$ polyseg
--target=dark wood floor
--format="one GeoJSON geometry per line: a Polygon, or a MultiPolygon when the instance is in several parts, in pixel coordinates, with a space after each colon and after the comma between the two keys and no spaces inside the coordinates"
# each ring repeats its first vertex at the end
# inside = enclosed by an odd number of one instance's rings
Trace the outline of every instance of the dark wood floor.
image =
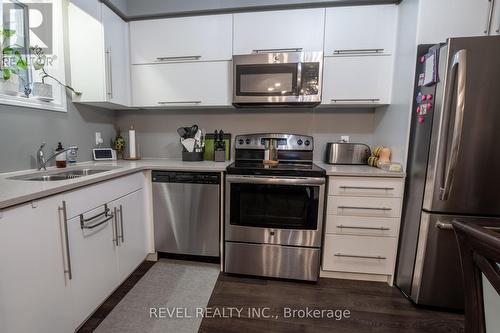
{"type": "Polygon", "coordinates": [[[444,333],[463,332],[463,315],[426,309],[418,308],[403,297],[397,288],[393,288],[383,283],[378,283],[331,279],[322,279],[316,284],[261,279],[231,276],[220,274],[209,303],[208,307],[216,307],[221,310],[225,307],[270,307],[269,313],[279,318],[249,318],[245,309],[240,318],[234,316],[230,318],[203,318],[199,333],[252,332],[282,333],[309,332],[361,333],[368,332],[393,333],[444,333]],[[284,307],[295,309],[303,309],[307,307],[316,309],[347,310],[351,312],[350,318],[341,320],[329,319],[296,319],[284,318],[284,307]]]}
{"type": "MultiPolygon", "coordinates": [[[[243,308],[240,319],[236,315],[230,318],[204,318],[198,333],[231,333],[236,332],[297,333],[301,332],[312,333],[330,332],[341,333],[448,333],[463,332],[463,315],[426,309],[418,308],[402,296],[398,289],[383,283],[329,279],[322,279],[316,284],[235,276],[220,274],[207,307],[222,310],[230,307],[243,308]],[[284,308],[303,310],[307,308],[322,310],[350,310],[350,318],[339,320],[332,319],[284,318],[284,308]],[[274,318],[249,318],[247,310],[253,307],[262,309],[271,308],[263,313],[274,318]]],[[[144,262],[102,305],[87,321],[80,329],[79,333],[93,332],[119,302],[154,264],[154,262],[144,262]]]]}

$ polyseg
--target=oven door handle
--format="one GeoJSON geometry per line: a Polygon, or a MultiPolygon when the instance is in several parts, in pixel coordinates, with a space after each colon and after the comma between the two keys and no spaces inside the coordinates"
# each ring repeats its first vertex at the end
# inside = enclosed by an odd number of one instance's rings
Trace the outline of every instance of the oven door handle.
{"type": "Polygon", "coordinates": [[[230,183],[242,183],[259,184],[292,185],[325,185],[325,178],[317,177],[283,177],[261,176],[247,176],[231,175],[227,175],[226,180],[230,183]]]}

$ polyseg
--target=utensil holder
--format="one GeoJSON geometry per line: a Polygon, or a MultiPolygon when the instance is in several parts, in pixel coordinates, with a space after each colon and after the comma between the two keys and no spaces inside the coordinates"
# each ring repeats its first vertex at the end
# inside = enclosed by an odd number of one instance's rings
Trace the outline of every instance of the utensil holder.
{"type": "Polygon", "coordinates": [[[204,152],[203,150],[199,152],[190,152],[182,150],[182,161],[187,161],[192,162],[203,161],[204,159],[204,152]]]}

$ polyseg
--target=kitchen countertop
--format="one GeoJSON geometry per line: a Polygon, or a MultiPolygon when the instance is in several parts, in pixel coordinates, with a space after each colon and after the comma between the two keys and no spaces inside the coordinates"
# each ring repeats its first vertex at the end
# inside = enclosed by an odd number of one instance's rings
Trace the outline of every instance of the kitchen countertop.
{"type": "Polygon", "coordinates": [[[406,174],[403,172],[391,172],[387,171],[377,168],[366,165],[332,165],[324,163],[325,162],[315,161],[314,163],[325,170],[328,176],[343,176],[366,177],[371,177],[404,178],[406,174]]]}
{"type": "MultiPolygon", "coordinates": [[[[196,171],[215,172],[223,172],[232,161],[220,162],[205,161],[201,162],[186,162],[176,159],[145,159],[137,161],[128,161],[88,162],[80,163],[76,166],[63,169],[48,168],[48,172],[55,171],[69,171],[73,168],[80,168],[106,166],[118,167],[112,170],[96,174],[68,180],[56,181],[36,181],[14,180],[7,178],[25,175],[38,172],[35,170],[29,170],[12,172],[0,174],[0,209],[6,208],[78,188],[133,173],[146,170],[196,171]]],[[[390,172],[368,166],[350,165],[331,165],[321,162],[314,162],[326,171],[327,176],[383,177],[390,177],[401,178],[405,177],[405,173],[401,172],[390,172]]]]}
{"type": "Polygon", "coordinates": [[[79,163],[74,167],[68,167],[64,169],[48,168],[47,172],[56,171],[70,171],[71,169],[78,168],[113,166],[118,168],[108,171],[96,174],[68,180],[56,181],[37,181],[15,180],[7,178],[25,175],[38,172],[35,170],[27,170],[0,174],[0,209],[13,206],[81,187],[141,171],[148,170],[194,171],[223,172],[232,161],[220,162],[205,161],[201,162],[186,162],[176,159],[144,159],[137,161],[127,161],[89,162],[79,163]]]}

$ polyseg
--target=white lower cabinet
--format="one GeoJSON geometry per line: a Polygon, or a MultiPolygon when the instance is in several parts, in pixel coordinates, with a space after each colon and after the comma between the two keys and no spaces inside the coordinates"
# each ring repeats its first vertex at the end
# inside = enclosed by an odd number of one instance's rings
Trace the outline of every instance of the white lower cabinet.
{"type": "Polygon", "coordinates": [[[135,107],[164,107],[222,106],[231,106],[231,61],[215,61],[213,62],[191,62],[177,63],[132,65],[132,102],[135,107]]]}
{"type": "Polygon", "coordinates": [[[141,189],[123,197],[110,203],[110,207],[113,207],[113,214],[116,216],[118,241],[119,246],[116,247],[118,264],[118,279],[120,283],[127,278],[130,273],[144,260],[147,254],[147,247],[146,230],[144,221],[145,215],[145,201],[144,190],[141,189]]]}
{"type": "Polygon", "coordinates": [[[391,103],[392,78],[393,57],[389,55],[379,56],[374,56],[360,55],[358,56],[337,56],[324,58],[323,84],[322,105],[339,106],[377,106],[391,103]]]}
{"type": "Polygon", "coordinates": [[[0,333],[65,333],[73,331],[70,282],[66,273],[66,258],[64,243],[65,228],[59,208],[63,199],[60,195],[0,211],[0,333]]]}
{"type": "Polygon", "coordinates": [[[329,234],[325,236],[325,244],[323,258],[323,269],[357,273],[372,274],[393,275],[397,246],[397,238],[390,238],[359,236],[353,236],[331,235],[329,234]]]}
{"type": "Polygon", "coordinates": [[[404,183],[404,178],[354,177],[339,177],[333,176],[329,178],[324,241],[322,263],[322,276],[329,277],[382,281],[392,284],[397,250],[404,183]]]}
{"type": "Polygon", "coordinates": [[[72,306],[74,313],[74,327],[78,327],[102,302],[105,298],[111,294],[118,284],[118,271],[115,250],[115,217],[111,215],[101,215],[106,209],[102,206],[82,215],[88,222],[81,223],[81,216],[68,220],[72,278],[71,282],[72,298],[72,306]]]}
{"type": "Polygon", "coordinates": [[[137,183],[144,175],[137,173],[22,205],[0,211],[0,333],[66,333],[75,331],[147,256],[147,245],[144,182],[139,189],[137,183]],[[93,209],[85,206],[88,202],[94,203],[93,209]]]}

